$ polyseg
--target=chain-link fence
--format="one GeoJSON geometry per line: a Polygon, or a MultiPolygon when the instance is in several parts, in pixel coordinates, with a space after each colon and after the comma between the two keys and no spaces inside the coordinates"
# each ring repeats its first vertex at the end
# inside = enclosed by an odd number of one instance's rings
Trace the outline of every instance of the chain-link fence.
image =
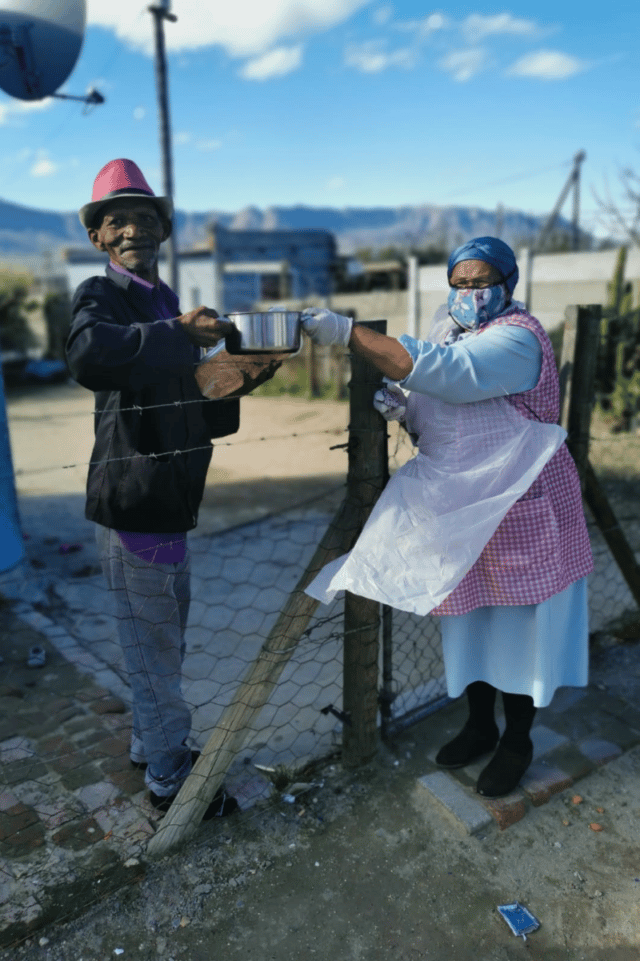
{"type": "MultiPolygon", "coordinates": [[[[191,743],[200,749],[230,711],[243,710],[242,746],[229,761],[228,785],[237,792],[245,809],[298,781],[306,784],[315,761],[339,750],[350,719],[343,706],[344,601],[303,613],[291,612],[294,640],[275,649],[269,645],[290,599],[301,594],[299,582],[344,501],[346,467],[329,475],[313,467],[314,488],[292,488],[290,478],[307,473],[312,449],[321,450],[320,460],[343,455],[349,440],[349,407],[337,400],[302,402],[291,416],[290,395],[307,396],[301,360],[298,371],[289,370],[242,405],[262,404],[263,418],[251,437],[237,436],[217,442],[212,467],[224,480],[226,459],[243,447],[265,463],[276,444],[284,444],[281,460],[290,466],[282,482],[288,494],[261,517],[259,485],[274,488],[278,484],[254,468],[251,486],[244,486],[250,519],[247,523],[232,498],[233,477],[223,487],[228,509],[223,518],[189,539],[191,559],[190,603],[185,627],[182,696],[191,716],[191,743]],[[262,688],[262,703],[238,694],[239,684],[261,659],[279,662],[276,680],[264,678],[251,689],[262,688]],[[313,410],[332,410],[332,421],[313,420],[313,410]],[[287,407],[289,419],[279,417],[287,407]]],[[[90,672],[98,687],[120,698],[127,711],[111,724],[121,741],[122,765],[127,766],[131,725],[131,668],[125,665],[122,644],[123,612],[113,608],[114,592],[109,593],[87,525],[83,525],[79,552],[73,538],[71,516],[81,517],[82,499],[77,483],[66,499],[59,457],[42,464],[43,454],[16,443],[13,447],[29,556],[27,568],[3,576],[0,589],[7,597],[21,597],[51,628],[50,639],[81,671],[90,672]],[[31,495],[24,496],[28,476],[32,478],[31,495]]],[[[381,616],[378,670],[379,720],[384,736],[435,708],[446,698],[438,619],[385,610],[381,616]]],[[[617,519],[635,549],[640,535],[636,492],[640,439],[636,433],[613,434],[603,414],[593,420],[590,459],[607,491],[617,519]]],[[[596,566],[590,582],[591,630],[601,632],[637,606],[598,526],[589,521],[596,566]]],[[[55,773],[64,759],[84,760],[81,728],[61,720],[59,733],[44,739],[29,735],[17,748],[6,738],[3,757],[6,764],[32,756],[44,761],[41,805],[55,788],[55,773]]],[[[416,453],[407,434],[396,424],[385,425],[378,419],[379,431],[388,430],[388,468],[391,474],[416,453]]],[[[61,437],[71,422],[91,424],[91,409],[65,411],[63,403],[50,421],[61,437]]],[[[339,362],[346,383],[350,376],[348,363],[326,351],[316,375],[322,385],[332,380],[339,362]]],[[[112,780],[113,754],[101,758],[97,747],[92,760],[100,785],[112,780]]],[[[159,580],[133,611],[136,620],[144,625],[150,601],[165,594],[159,580]]],[[[18,403],[9,398],[9,421],[15,440],[24,427],[18,403]]],[[[11,790],[21,803],[34,804],[34,784],[23,790],[17,781],[11,790]]],[[[348,530],[334,532],[333,554],[348,550],[348,530]]],[[[127,791],[141,804],[145,803],[142,774],[137,787],[127,780],[127,791]]],[[[86,460],[64,466],[76,480],[86,473],[86,460]]],[[[40,417],[49,417],[47,394],[43,393],[40,417]]],[[[38,422],[37,404],[26,418],[38,422]]],[[[117,838],[117,819],[108,830],[117,838]]],[[[371,501],[379,489],[372,485],[371,501]]]]}
{"type": "MultiPolygon", "coordinates": [[[[609,533],[616,531],[623,536],[636,556],[640,550],[640,503],[638,495],[640,480],[640,434],[637,429],[618,431],[611,415],[596,411],[591,422],[589,453],[589,460],[609,503],[613,516],[609,522],[609,533]]],[[[587,518],[594,559],[594,571],[589,580],[590,602],[590,626],[592,634],[608,634],[622,638],[634,637],[632,624],[640,619],[638,599],[633,593],[623,571],[614,557],[603,531],[587,507],[587,518]]]]}

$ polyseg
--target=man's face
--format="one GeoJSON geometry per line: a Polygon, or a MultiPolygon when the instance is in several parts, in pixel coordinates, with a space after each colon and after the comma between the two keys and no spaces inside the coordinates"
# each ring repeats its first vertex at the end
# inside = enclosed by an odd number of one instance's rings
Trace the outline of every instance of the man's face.
{"type": "Polygon", "coordinates": [[[126,198],[110,202],[100,213],[101,221],[99,226],[88,231],[91,241],[97,249],[107,252],[112,262],[137,275],[151,282],[157,281],[157,263],[160,244],[166,239],[166,226],[163,222],[155,205],[149,201],[126,198]]]}

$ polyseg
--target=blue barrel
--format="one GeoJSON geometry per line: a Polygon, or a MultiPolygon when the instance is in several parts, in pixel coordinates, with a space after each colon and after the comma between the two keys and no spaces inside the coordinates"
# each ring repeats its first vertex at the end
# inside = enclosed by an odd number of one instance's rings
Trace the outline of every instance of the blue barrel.
{"type": "Polygon", "coordinates": [[[1,362],[0,365],[0,572],[7,571],[19,563],[24,557],[24,547],[19,516],[6,409],[1,362]]]}

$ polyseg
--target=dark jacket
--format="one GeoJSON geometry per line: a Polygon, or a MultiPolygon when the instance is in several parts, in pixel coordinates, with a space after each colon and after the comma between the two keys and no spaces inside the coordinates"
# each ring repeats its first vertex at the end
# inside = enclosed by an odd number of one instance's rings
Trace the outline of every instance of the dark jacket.
{"type": "Polygon", "coordinates": [[[194,347],[177,319],[155,320],[151,291],[107,267],[107,276],[90,278],[78,287],[72,301],[72,323],[66,346],[67,363],[75,380],[96,393],[95,441],[87,483],[86,517],[102,525],[120,530],[159,533],[180,533],[195,528],[212,451],[211,439],[237,432],[239,425],[239,400],[211,401],[202,397],[194,376],[194,347]]]}

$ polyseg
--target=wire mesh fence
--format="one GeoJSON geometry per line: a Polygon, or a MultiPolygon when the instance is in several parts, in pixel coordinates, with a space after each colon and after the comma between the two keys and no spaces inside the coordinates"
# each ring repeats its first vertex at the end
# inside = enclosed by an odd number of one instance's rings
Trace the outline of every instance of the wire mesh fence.
{"type": "MultiPolygon", "coordinates": [[[[614,423],[611,417],[596,411],[591,421],[589,460],[607,496],[615,517],[615,521],[636,555],[640,550],[640,503],[638,499],[638,487],[640,480],[640,433],[636,430],[620,432],[613,429],[614,423]]],[[[638,604],[600,529],[587,508],[587,520],[594,558],[594,571],[589,580],[590,602],[590,627],[592,634],[609,630],[621,631],[625,617],[637,616],[638,604]]]]}
{"type": "MultiPolygon", "coordinates": [[[[345,497],[345,467],[329,476],[305,462],[312,446],[321,450],[320,460],[343,455],[350,435],[348,405],[317,400],[297,408],[296,421],[279,419],[278,409],[292,393],[305,397],[306,386],[300,369],[270,383],[242,405],[263,404],[264,418],[252,436],[217,441],[212,466],[227,493],[233,486],[233,470],[225,479],[225,457],[244,447],[266,466],[268,451],[282,443],[289,476],[310,472],[317,482],[312,493],[285,485],[288,494],[264,515],[258,502],[262,470],[254,468],[245,515],[231,496],[224,518],[189,537],[191,572],[188,616],[185,620],[181,695],[190,717],[190,744],[201,749],[233,706],[240,682],[265,649],[281,673],[254,717],[249,715],[241,746],[230,763],[226,782],[246,810],[265,798],[281,798],[292,786],[310,784],[314,762],[340,750],[348,717],[343,708],[344,601],[313,610],[293,643],[277,651],[268,648],[275,626],[345,497]],[[332,409],[331,425],[312,421],[311,409],[332,409]]],[[[6,727],[0,747],[6,791],[5,810],[29,808],[46,827],[42,858],[60,848],[60,831],[92,820],[95,840],[136,850],[148,842],[158,822],[158,812],[149,806],[142,770],[130,767],[132,669],[125,664],[121,639],[122,610],[114,609],[88,523],[80,522],[83,482],[88,459],[76,455],[91,433],[92,410],[25,408],[10,403],[9,422],[16,439],[27,423],[39,427],[47,416],[57,439],[67,438],[53,462],[31,444],[13,446],[28,548],[28,568],[1,577],[0,592],[17,600],[14,610],[39,630],[70,663],[92,681],[85,701],[56,689],[57,663],[36,676],[51,702],[51,723],[43,734],[34,724],[18,738],[6,727]],[[117,708],[96,715],[91,704],[117,708]],[[46,821],[46,813],[57,806],[62,812],[46,821]],[[67,799],[60,806],[61,783],[67,799]]],[[[446,696],[438,620],[385,610],[379,625],[379,720],[385,736],[438,706],[446,696]]],[[[608,493],[618,521],[636,551],[640,546],[640,513],[637,502],[640,437],[635,432],[613,433],[604,415],[597,415],[592,422],[590,459],[608,493]]],[[[590,580],[591,631],[602,632],[637,605],[597,525],[589,521],[596,568],[590,580]]],[[[391,474],[416,453],[402,426],[379,424],[388,434],[388,469],[391,474]]],[[[336,357],[328,352],[319,365],[318,381],[332,381],[336,357]]],[[[12,874],[12,852],[1,838],[7,873],[12,874]]],[[[145,623],[146,597],[134,612],[138,623],[145,623]]],[[[164,597],[167,591],[154,588],[149,597],[164,597]]],[[[247,696],[240,707],[256,708],[247,696]]]]}

